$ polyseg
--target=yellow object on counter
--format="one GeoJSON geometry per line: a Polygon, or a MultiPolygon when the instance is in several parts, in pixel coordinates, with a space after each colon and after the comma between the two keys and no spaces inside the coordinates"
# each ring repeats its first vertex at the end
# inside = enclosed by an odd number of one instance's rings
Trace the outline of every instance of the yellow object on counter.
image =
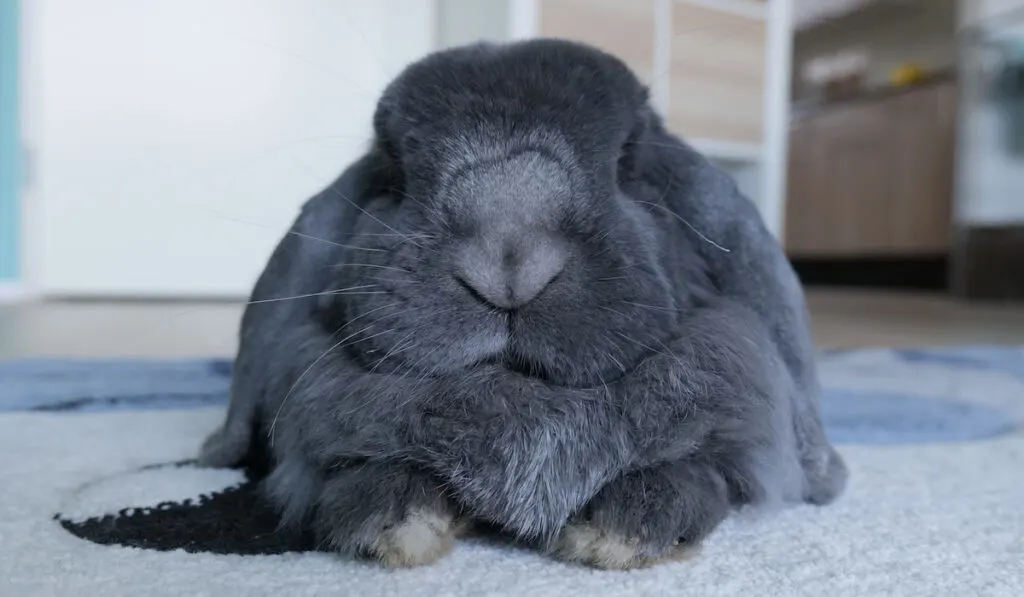
{"type": "Polygon", "coordinates": [[[905,63],[895,68],[890,74],[890,81],[893,86],[906,86],[919,83],[926,79],[926,73],[924,68],[918,64],[912,63],[905,63]]]}

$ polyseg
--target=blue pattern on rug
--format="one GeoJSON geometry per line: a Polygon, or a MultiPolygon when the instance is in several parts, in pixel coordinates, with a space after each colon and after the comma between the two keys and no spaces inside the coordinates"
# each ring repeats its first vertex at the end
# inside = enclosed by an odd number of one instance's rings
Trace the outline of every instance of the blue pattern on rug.
{"type": "Polygon", "coordinates": [[[831,440],[837,444],[857,444],[880,445],[967,441],[999,436],[1014,431],[1017,427],[1016,422],[1000,410],[981,405],[942,399],[924,398],[896,393],[851,391],[827,387],[822,396],[822,420],[831,440]]]}
{"type": "Polygon", "coordinates": [[[892,351],[897,357],[908,362],[937,364],[956,368],[998,372],[1024,379],[1024,347],[1020,348],[988,347],[984,346],[967,346],[963,347],[922,349],[896,349],[892,351]]]}
{"type": "MultiPolygon", "coordinates": [[[[839,444],[881,445],[969,441],[999,436],[1024,428],[1024,348],[973,346],[931,349],[887,349],[830,351],[822,354],[822,418],[832,440],[839,444]],[[957,392],[915,393],[922,375],[934,375],[937,369],[950,377],[949,386],[957,392]],[[859,387],[849,387],[842,380],[856,379],[859,387]],[[874,381],[876,387],[866,388],[859,384],[874,381]],[[1006,395],[992,397],[992,391],[1006,395]],[[971,396],[984,396],[984,401],[971,396]]],[[[227,404],[232,362],[226,359],[156,360],[132,359],[24,359],[0,362],[0,411],[87,412],[126,410],[168,410],[223,406],[227,404]]]]}
{"type": "Polygon", "coordinates": [[[65,411],[88,412],[118,410],[163,410],[226,405],[230,385],[231,361],[224,359],[151,360],[145,359],[48,359],[38,358],[0,362],[0,411],[65,411]]]}

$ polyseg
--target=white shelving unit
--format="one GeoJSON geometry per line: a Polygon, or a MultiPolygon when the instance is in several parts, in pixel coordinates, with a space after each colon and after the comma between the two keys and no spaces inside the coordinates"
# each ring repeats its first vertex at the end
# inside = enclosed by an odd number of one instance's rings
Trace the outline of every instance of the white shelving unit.
{"type": "Polygon", "coordinates": [[[781,238],[784,209],[790,94],[790,62],[794,0],[512,0],[481,2],[477,0],[439,0],[439,44],[449,46],[485,39],[503,41],[541,36],[570,38],[594,44],[624,59],[651,88],[653,102],[673,130],[736,177],[742,189],[756,202],[770,230],[781,238]]]}

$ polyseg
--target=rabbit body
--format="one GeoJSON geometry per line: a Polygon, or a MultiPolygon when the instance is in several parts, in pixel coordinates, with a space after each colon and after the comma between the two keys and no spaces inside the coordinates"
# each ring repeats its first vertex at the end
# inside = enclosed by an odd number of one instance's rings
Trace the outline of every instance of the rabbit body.
{"type": "Polygon", "coordinates": [[[680,556],[701,541],[735,507],[748,504],[829,503],[844,489],[847,469],[821,429],[814,353],[803,292],[779,245],[729,177],[666,129],[648,103],[645,89],[621,61],[587,46],[554,39],[500,45],[480,44],[438,52],[408,67],[386,90],[375,113],[373,145],[330,186],[307,202],[259,278],[243,317],[228,418],[203,446],[201,461],[215,467],[259,459],[267,469],[264,490],[289,526],[311,529],[326,548],[399,566],[429,563],[445,553],[465,520],[485,521],[560,558],[606,568],[633,568],[680,556]]]}

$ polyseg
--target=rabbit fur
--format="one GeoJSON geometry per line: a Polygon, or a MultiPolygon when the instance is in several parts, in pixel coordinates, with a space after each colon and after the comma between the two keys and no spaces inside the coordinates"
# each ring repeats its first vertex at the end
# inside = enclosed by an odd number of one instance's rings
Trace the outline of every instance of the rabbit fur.
{"type": "Polygon", "coordinates": [[[202,447],[201,463],[222,467],[260,458],[268,472],[262,486],[287,527],[310,529],[324,548],[400,566],[424,564],[444,555],[465,519],[485,522],[556,557],[600,567],[633,568],[680,556],[696,545],[736,506],[832,502],[846,486],[847,469],[821,428],[815,358],[802,288],[776,240],[730,177],[666,129],[648,102],[646,89],[621,61],[593,47],[561,40],[542,39],[506,44],[476,44],[437,52],[406,68],[385,90],[374,115],[374,139],[364,155],[304,206],[259,278],[243,317],[227,419],[202,447]]]}

